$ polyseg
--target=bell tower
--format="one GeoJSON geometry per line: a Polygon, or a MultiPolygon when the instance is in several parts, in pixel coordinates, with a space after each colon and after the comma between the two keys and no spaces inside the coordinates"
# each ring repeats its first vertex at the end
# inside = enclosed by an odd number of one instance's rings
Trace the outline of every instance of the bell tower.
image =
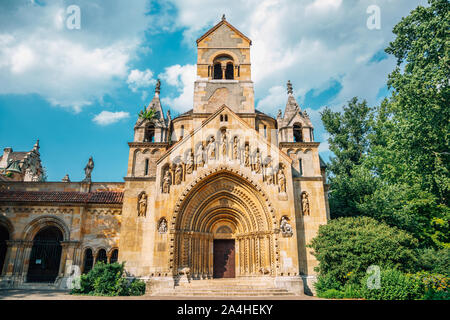
{"type": "Polygon", "coordinates": [[[250,52],[251,40],[229,23],[223,14],[221,21],[209,30],[197,40],[198,55],[197,66],[197,79],[194,86],[194,113],[213,113],[224,104],[231,108],[235,113],[254,113],[254,94],[253,83],[251,79],[251,73],[250,52]]]}

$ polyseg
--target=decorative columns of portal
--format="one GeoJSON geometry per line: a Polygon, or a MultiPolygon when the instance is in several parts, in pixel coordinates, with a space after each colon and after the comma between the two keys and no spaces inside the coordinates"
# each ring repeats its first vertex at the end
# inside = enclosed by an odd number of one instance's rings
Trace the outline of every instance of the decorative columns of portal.
{"type": "MultiPolygon", "coordinates": [[[[236,268],[236,276],[265,276],[276,275],[276,263],[275,258],[276,254],[274,244],[274,233],[269,230],[264,232],[255,232],[236,235],[235,240],[236,268]]],[[[174,267],[179,268],[189,267],[191,276],[195,279],[202,279],[211,278],[213,274],[213,253],[214,237],[212,233],[207,233],[188,231],[179,231],[175,233],[175,250],[174,267]]]]}
{"type": "Polygon", "coordinates": [[[252,276],[275,275],[275,269],[274,271],[275,262],[274,257],[275,257],[273,245],[273,232],[254,232],[249,234],[236,235],[238,262],[238,270],[237,274],[240,276],[252,276]]]}

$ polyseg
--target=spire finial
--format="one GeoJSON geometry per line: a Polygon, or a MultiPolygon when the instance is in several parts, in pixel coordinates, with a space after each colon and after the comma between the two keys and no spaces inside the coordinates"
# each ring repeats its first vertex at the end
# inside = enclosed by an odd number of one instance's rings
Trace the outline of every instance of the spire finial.
{"type": "Polygon", "coordinates": [[[157,79],[157,82],[155,88],[155,93],[159,94],[160,93],[160,89],[161,85],[160,79],[157,79]]]}
{"type": "Polygon", "coordinates": [[[39,144],[39,140],[38,138],[34,146],[33,150],[38,151],[40,147],[39,144]]]}
{"type": "Polygon", "coordinates": [[[222,17],[222,21],[225,21],[226,19],[225,14],[223,14],[222,17]]]}
{"type": "Polygon", "coordinates": [[[288,80],[287,85],[287,90],[288,94],[293,94],[293,88],[291,83],[290,80],[288,80]]]}

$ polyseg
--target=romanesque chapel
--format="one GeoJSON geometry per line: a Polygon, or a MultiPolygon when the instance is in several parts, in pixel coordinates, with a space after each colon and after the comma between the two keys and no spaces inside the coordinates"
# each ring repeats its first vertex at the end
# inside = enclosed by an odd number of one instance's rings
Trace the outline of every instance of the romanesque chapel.
{"type": "Polygon", "coordinates": [[[128,275],[146,280],[148,294],[168,294],[193,287],[199,288],[237,281],[261,290],[270,289],[301,295],[312,284],[317,264],[307,245],[329,218],[325,166],[318,154],[319,143],[314,141],[313,124],[294,98],[292,84],[288,82],[285,109],[274,118],[255,109],[250,54],[252,42],[224,18],[197,40],[197,79],[194,85],[194,98],[191,110],[172,119],[169,112],[164,113],[160,100],[161,82],[157,83],[154,96],[147,108],[151,116],[138,118],[134,127],[134,139],[129,144],[128,168],[123,182],[112,183],[92,182],[91,175],[95,159],[91,158],[85,168],[86,178],[80,182],[72,182],[67,175],[61,182],[42,182],[38,143],[29,155],[34,161],[32,166],[8,147],[0,160],[0,287],[32,287],[42,285],[64,288],[75,272],[87,273],[97,261],[110,262],[125,261],[128,275]]]}

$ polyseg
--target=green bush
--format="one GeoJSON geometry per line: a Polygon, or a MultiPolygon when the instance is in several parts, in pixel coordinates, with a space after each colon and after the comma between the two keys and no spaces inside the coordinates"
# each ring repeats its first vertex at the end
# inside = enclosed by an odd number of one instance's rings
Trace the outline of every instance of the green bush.
{"type": "Polygon", "coordinates": [[[319,297],[324,293],[329,290],[334,290],[341,291],[343,288],[342,284],[338,281],[331,275],[319,275],[315,284],[314,282],[314,286],[319,297]]]}
{"type": "MultiPolygon", "coordinates": [[[[377,221],[368,217],[346,217],[332,220],[326,225],[321,225],[317,235],[308,246],[314,249],[314,254],[319,262],[318,270],[320,277],[329,276],[343,285],[348,282],[353,283],[359,283],[366,273],[367,268],[371,265],[377,265],[381,268],[395,268],[407,272],[414,272],[417,267],[417,259],[415,250],[419,242],[406,232],[377,221]]],[[[324,284],[323,289],[336,289],[335,285],[328,288],[324,284]]],[[[331,283],[330,277],[326,280],[331,283]]]]}
{"type": "Polygon", "coordinates": [[[319,295],[317,295],[321,298],[332,299],[341,299],[345,296],[343,296],[343,292],[340,291],[335,289],[329,289],[323,292],[319,295]]]}
{"type": "Polygon", "coordinates": [[[441,274],[450,277],[450,248],[445,248],[438,250],[431,248],[424,249],[418,250],[419,264],[419,269],[422,270],[428,271],[432,273],[441,274]]]}
{"type": "Polygon", "coordinates": [[[80,280],[80,287],[72,290],[71,294],[81,294],[105,296],[118,296],[143,295],[145,292],[145,284],[142,280],[134,279],[130,281],[124,277],[124,263],[118,263],[106,264],[99,261],[88,274],[81,275],[80,280]]]}
{"type": "Polygon", "coordinates": [[[380,271],[380,289],[374,288],[371,290],[367,284],[368,277],[371,275],[364,277],[361,283],[361,294],[363,298],[370,300],[412,300],[423,299],[425,292],[423,283],[415,277],[401,272],[402,271],[391,269],[380,271]]]}

